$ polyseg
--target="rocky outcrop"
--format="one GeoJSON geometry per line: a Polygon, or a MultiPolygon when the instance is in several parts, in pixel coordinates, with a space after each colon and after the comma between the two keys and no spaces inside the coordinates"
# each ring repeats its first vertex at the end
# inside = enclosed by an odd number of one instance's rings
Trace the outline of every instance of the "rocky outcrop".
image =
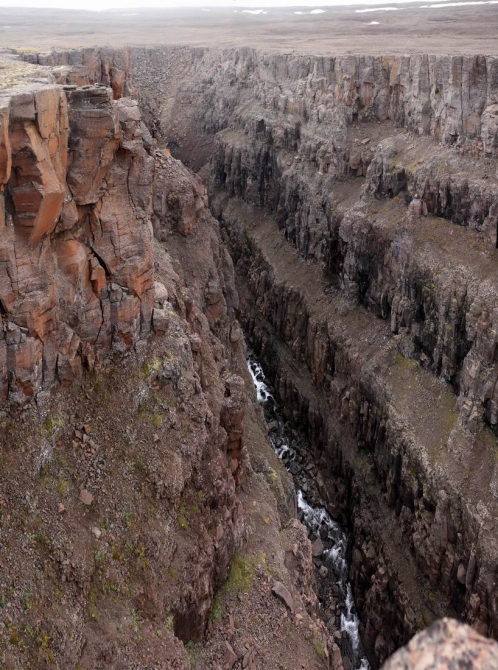
{"type": "Polygon", "coordinates": [[[426,630],[413,638],[407,647],[400,650],[383,666],[384,670],[427,670],[445,667],[462,666],[473,670],[498,668],[498,647],[495,642],[485,639],[469,627],[460,624],[453,620],[445,619],[436,623],[426,630]]]}
{"type": "Polygon", "coordinates": [[[106,87],[63,88],[51,86],[34,92],[10,95],[5,178],[6,221],[0,237],[3,255],[1,288],[4,397],[17,402],[2,406],[2,477],[0,488],[2,561],[0,567],[0,601],[8,613],[0,629],[0,656],[10,668],[61,666],[100,667],[138,667],[146,656],[156,668],[191,668],[187,646],[203,640],[216,592],[225,581],[233,555],[243,536],[242,506],[235,493],[244,476],[243,428],[246,408],[245,383],[238,373],[245,366],[243,337],[233,314],[237,299],[230,257],[224,248],[200,181],[177,161],[157,150],[141,122],[137,104],[126,97],[115,103],[106,87]]]}
{"type": "Polygon", "coordinates": [[[150,332],[153,301],[152,235],[150,217],[153,159],[144,148],[138,106],[128,100],[113,102],[106,88],[97,86],[79,89],[31,85],[4,96],[3,187],[2,200],[3,222],[0,285],[3,333],[0,343],[2,366],[1,381],[2,397],[21,404],[57,381],[64,385],[80,377],[83,366],[91,368],[102,352],[126,349],[150,332]]]}

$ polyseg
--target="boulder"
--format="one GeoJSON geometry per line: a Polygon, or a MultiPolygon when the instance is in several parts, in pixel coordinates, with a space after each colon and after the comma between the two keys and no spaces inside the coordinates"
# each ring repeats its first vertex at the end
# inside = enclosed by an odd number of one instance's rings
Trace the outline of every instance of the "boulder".
{"type": "Polygon", "coordinates": [[[276,580],[272,588],[272,593],[277,597],[284,603],[291,613],[294,613],[295,606],[294,601],[290,593],[286,587],[280,582],[276,580]]]}

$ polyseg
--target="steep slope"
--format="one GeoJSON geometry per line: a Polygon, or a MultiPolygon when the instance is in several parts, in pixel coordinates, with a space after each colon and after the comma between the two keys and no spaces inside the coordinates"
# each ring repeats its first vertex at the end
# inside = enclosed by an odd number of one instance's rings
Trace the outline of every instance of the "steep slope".
{"type": "MultiPolygon", "coordinates": [[[[251,596],[272,598],[265,606],[283,643],[281,649],[251,649],[251,658],[267,652],[273,664],[291,657],[316,670],[324,665],[313,646],[318,640],[327,653],[328,636],[316,621],[310,574],[298,585],[285,563],[295,541],[304,567],[311,562],[311,550],[304,529],[295,518],[294,491],[266,439],[266,428],[252,396],[241,329],[235,317],[238,301],[231,259],[220,238],[219,226],[208,210],[206,190],[201,180],[156,145],[142,121],[137,103],[128,97],[116,101],[105,86],[56,85],[51,72],[14,63],[8,87],[3,88],[0,132],[1,212],[0,248],[1,359],[0,598],[0,663],[7,668],[194,668],[208,627],[212,631],[212,662],[224,662],[228,652],[223,640],[227,610],[239,618],[237,574],[241,564],[251,572],[251,596]],[[285,605],[270,595],[275,578],[288,585],[300,618],[289,627],[285,605]],[[213,625],[213,605],[224,620],[213,625]],[[244,447],[246,430],[251,450],[244,447]]],[[[237,654],[244,655],[237,638],[246,632],[243,626],[231,639],[237,654]]]]}
{"type": "MultiPolygon", "coordinates": [[[[26,59],[51,68],[58,82],[65,85],[111,85],[116,100],[131,94],[140,101],[147,127],[158,141],[201,173],[209,183],[211,204],[233,258],[240,305],[232,304],[294,426],[308,436],[317,473],[317,483],[330,511],[350,529],[350,576],[362,622],[363,639],[371,662],[376,665],[436,617],[454,613],[486,635],[498,637],[495,576],[497,561],[497,355],[496,300],[498,292],[497,253],[498,60],[490,56],[308,56],[259,52],[251,49],[138,48],[118,51],[90,49],[31,55],[26,59]]],[[[203,299],[217,294],[218,286],[210,280],[203,299]]],[[[182,220],[172,199],[170,221],[182,220]]]]}

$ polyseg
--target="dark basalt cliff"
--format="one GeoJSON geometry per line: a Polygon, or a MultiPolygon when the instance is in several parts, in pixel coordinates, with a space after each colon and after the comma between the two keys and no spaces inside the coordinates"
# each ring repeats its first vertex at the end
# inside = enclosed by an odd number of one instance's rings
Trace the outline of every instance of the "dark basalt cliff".
{"type": "Polygon", "coordinates": [[[223,428],[229,471],[225,508],[232,520],[223,555],[228,555],[238,533],[234,483],[241,483],[241,425],[244,393],[232,372],[241,374],[238,317],[294,427],[309,437],[318,488],[329,509],[349,530],[350,575],[369,661],[376,666],[437,617],[455,615],[489,637],[498,637],[496,570],[498,566],[498,390],[498,59],[484,56],[342,56],[337,58],[266,54],[249,49],[139,48],[118,51],[89,49],[24,56],[64,87],[14,95],[0,125],[0,173],[4,187],[6,237],[0,293],[4,326],[4,398],[16,403],[41,394],[56,379],[65,384],[110,351],[125,351],[152,333],[166,333],[169,311],[161,302],[163,288],[154,283],[152,245],[194,234],[199,213],[216,231],[201,182],[191,175],[171,190],[173,158],[155,153],[155,141],[200,173],[208,185],[211,206],[232,259],[215,232],[210,254],[191,257],[178,246],[167,249],[189,267],[179,282],[177,307],[191,342],[193,375],[202,388],[205,366],[196,364],[197,328],[190,309],[199,307],[200,336],[219,338],[212,349],[220,385],[229,391],[213,410],[208,433],[223,428]],[[36,268],[43,253],[55,269],[36,283],[36,268]],[[12,268],[29,278],[29,292],[14,282],[12,268]],[[57,101],[55,117],[44,116],[49,94],[57,101]],[[183,295],[193,281],[195,298],[183,295]]]}

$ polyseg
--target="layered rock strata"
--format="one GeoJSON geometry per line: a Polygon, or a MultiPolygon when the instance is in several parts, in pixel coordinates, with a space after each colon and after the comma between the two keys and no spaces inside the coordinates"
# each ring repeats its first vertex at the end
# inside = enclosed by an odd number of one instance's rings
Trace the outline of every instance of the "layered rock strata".
{"type": "Polygon", "coordinates": [[[241,297],[240,316],[293,420],[310,435],[320,473],[320,489],[334,515],[341,517],[351,530],[351,578],[362,619],[365,644],[373,663],[379,663],[433,617],[453,611],[487,635],[498,635],[494,578],[498,556],[496,544],[496,381],[498,377],[495,318],[498,281],[496,275],[497,59],[483,56],[345,57],[329,58],[261,53],[250,49],[226,50],[162,48],[41,53],[31,60],[55,67],[60,83],[111,83],[116,98],[132,93],[140,100],[151,133],[197,169],[207,164],[215,214],[220,218],[234,258],[241,297]]]}
{"type": "Polygon", "coordinates": [[[316,618],[316,598],[312,591],[311,548],[304,529],[295,518],[294,491],[267,442],[264,424],[247,385],[244,337],[234,314],[239,307],[231,259],[207,206],[207,193],[202,181],[157,145],[142,122],[137,103],[102,85],[56,85],[52,73],[43,70],[43,79],[3,93],[0,133],[3,277],[0,282],[2,374],[0,517],[0,610],[0,662],[11,669],[60,667],[105,668],[132,667],[189,668],[194,666],[209,627],[212,663],[224,663],[227,652],[253,665],[260,656],[277,665],[289,656],[308,667],[324,667],[313,643],[328,655],[328,634],[316,618]],[[270,617],[274,634],[284,641],[281,649],[245,648],[244,630],[231,631],[228,648],[213,621],[227,610],[239,616],[238,580],[241,562],[251,584],[251,597],[270,617]],[[272,596],[269,570],[292,595],[296,616],[290,629],[285,606],[272,596]],[[251,435],[251,451],[245,450],[246,431],[251,435]],[[314,631],[307,639],[298,626],[314,631]]]}
{"type": "Polygon", "coordinates": [[[2,221],[0,286],[3,336],[0,343],[2,401],[9,399],[20,404],[39,393],[55,381],[65,385],[80,377],[83,365],[91,369],[100,352],[126,349],[151,332],[154,296],[150,206],[154,161],[144,147],[138,105],[128,100],[114,102],[105,86],[84,87],[30,86],[3,95],[2,154],[2,221]]]}

